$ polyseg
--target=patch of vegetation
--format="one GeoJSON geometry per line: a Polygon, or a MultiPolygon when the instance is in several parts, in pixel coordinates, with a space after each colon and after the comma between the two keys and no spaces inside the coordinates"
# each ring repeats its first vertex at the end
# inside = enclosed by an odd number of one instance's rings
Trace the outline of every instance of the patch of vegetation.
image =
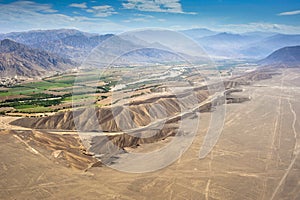
{"type": "Polygon", "coordinates": [[[54,110],[48,107],[34,106],[30,107],[27,107],[26,109],[26,107],[18,109],[17,108],[17,112],[24,113],[30,113],[28,114],[35,113],[40,113],[49,112],[53,112],[54,110]]]}
{"type": "MultiPolygon", "coordinates": [[[[54,111],[49,107],[59,105],[66,102],[85,100],[91,98],[97,98],[90,94],[99,93],[108,93],[116,84],[111,73],[103,73],[99,77],[99,71],[87,71],[83,73],[78,75],[76,74],[62,74],[51,77],[46,78],[40,81],[31,82],[13,86],[0,91],[0,96],[2,100],[0,103],[0,107],[11,107],[15,108],[17,112],[30,113],[54,111]],[[97,87],[91,87],[91,85],[99,83],[99,81],[106,83],[102,86],[97,87]],[[76,84],[76,89],[73,88],[75,82],[80,84],[76,84]]],[[[102,99],[107,98],[107,96],[101,96],[102,99]]]]}
{"type": "Polygon", "coordinates": [[[54,99],[52,100],[37,100],[21,101],[17,101],[1,103],[0,106],[1,107],[13,107],[17,109],[27,108],[32,107],[39,106],[44,107],[48,107],[60,104],[61,103],[61,99],[54,99]]]}
{"type": "Polygon", "coordinates": [[[53,82],[47,81],[41,81],[39,82],[35,82],[24,84],[23,87],[31,88],[34,89],[47,90],[53,88],[58,88],[69,87],[73,85],[74,84],[68,83],[53,82]]]}
{"type": "Polygon", "coordinates": [[[63,98],[63,100],[61,101],[67,102],[78,101],[83,99],[94,98],[96,98],[86,94],[80,94],[82,95],[73,95],[63,98]]]}

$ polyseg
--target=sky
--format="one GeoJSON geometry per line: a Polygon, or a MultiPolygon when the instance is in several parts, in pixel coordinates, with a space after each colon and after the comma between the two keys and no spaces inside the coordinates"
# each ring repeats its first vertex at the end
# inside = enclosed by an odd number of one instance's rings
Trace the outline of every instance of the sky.
{"type": "Polygon", "coordinates": [[[300,33],[300,0],[249,0],[245,1],[241,0],[97,0],[88,0],[84,1],[70,0],[49,1],[43,0],[28,1],[0,0],[0,32],[5,33],[9,32],[48,29],[73,28],[83,31],[98,33],[117,33],[135,29],[148,28],[165,28],[173,30],[179,30],[195,28],[206,28],[217,31],[239,33],[253,31],[265,31],[278,32],[292,34],[300,33]]]}

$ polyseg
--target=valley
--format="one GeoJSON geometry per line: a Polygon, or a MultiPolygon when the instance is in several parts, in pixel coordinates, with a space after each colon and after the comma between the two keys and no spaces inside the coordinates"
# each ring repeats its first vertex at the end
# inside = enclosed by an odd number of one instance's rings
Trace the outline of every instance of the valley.
{"type": "MultiPolygon", "coordinates": [[[[176,161],[171,165],[158,171],[144,174],[130,174],[118,171],[101,165],[88,154],[80,144],[76,131],[64,130],[31,129],[27,130],[15,124],[11,131],[1,130],[1,151],[11,155],[1,157],[3,172],[1,176],[1,181],[10,180],[2,183],[1,196],[12,198],[47,198],[51,199],[66,198],[71,194],[76,198],[96,198],[112,199],[116,198],[129,199],[139,199],[150,194],[153,199],[162,198],[180,199],[186,196],[191,199],[297,199],[299,187],[297,183],[299,172],[299,140],[299,131],[297,114],[299,79],[299,69],[279,69],[273,77],[239,86],[243,91],[240,95],[252,97],[250,101],[236,104],[227,104],[223,130],[216,145],[207,157],[199,159],[198,155],[210,125],[212,112],[201,112],[199,127],[194,141],[188,150],[176,161]],[[22,177],[23,182],[16,178],[15,173],[22,177]],[[78,171],[86,168],[86,172],[78,171]],[[18,159],[18,164],[13,160],[18,159]],[[20,160],[19,154],[23,154],[20,160]],[[71,167],[75,170],[67,169],[71,167]]],[[[110,136],[113,142],[131,153],[142,153],[155,151],[172,142],[178,135],[170,135],[164,139],[153,143],[154,139],[148,138],[149,142],[132,142],[124,146],[124,141],[131,141],[129,133],[126,139],[121,135],[110,136]]],[[[168,128],[174,127],[179,122],[171,121],[168,128]]],[[[127,155],[123,153],[118,156],[127,155]]]]}
{"type": "Polygon", "coordinates": [[[146,0],[74,1],[0,0],[0,200],[300,200],[300,14],[300,0],[249,1],[217,0],[202,1],[196,0],[146,0]]]}
{"type": "Polygon", "coordinates": [[[0,70],[2,74],[0,93],[0,162],[0,196],[6,199],[71,199],[266,199],[299,199],[299,140],[298,105],[300,80],[298,35],[289,35],[269,33],[255,33],[233,34],[194,29],[185,31],[193,40],[177,32],[166,30],[142,30],[114,35],[101,35],[61,29],[57,30],[2,34],[0,53],[0,70]],[[261,44],[267,44],[265,49],[252,54],[248,47],[262,48],[261,44]],[[276,38],[284,38],[285,42],[294,46],[286,47],[276,38]]]}

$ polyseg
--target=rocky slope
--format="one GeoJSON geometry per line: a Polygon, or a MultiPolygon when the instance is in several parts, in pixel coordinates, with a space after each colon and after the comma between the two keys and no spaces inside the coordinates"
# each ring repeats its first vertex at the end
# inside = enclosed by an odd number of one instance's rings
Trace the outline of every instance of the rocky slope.
{"type": "Polygon", "coordinates": [[[14,75],[29,77],[44,75],[46,73],[54,71],[59,71],[64,70],[71,67],[76,64],[72,61],[47,52],[31,48],[27,46],[13,41],[8,39],[3,39],[5,40],[0,41],[0,71],[1,75],[6,77],[11,76],[16,76],[14,75]]]}
{"type": "Polygon", "coordinates": [[[108,38],[112,36],[111,34],[105,35],[91,34],[72,29],[60,29],[56,30],[41,30],[25,32],[19,32],[4,34],[0,38],[6,39],[5,38],[14,40],[15,41],[29,46],[33,48],[39,49],[50,53],[57,54],[63,57],[73,59],[79,62],[83,59],[89,54],[91,50],[97,46],[103,41],[108,38]]]}
{"type": "Polygon", "coordinates": [[[156,120],[171,117],[185,110],[195,106],[195,101],[200,102],[204,101],[209,95],[208,91],[199,91],[194,95],[187,95],[179,98],[174,95],[170,95],[152,98],[142,101],[138,101],[124,106],[106,107],[100,108],[95,110],[97,121],[96,123],[91,117],[91,109],[80,109],[73,112],[69,111],[70,112],[59,113],[53,116],[38,118],[25,118],[12,122],[16,125],[36,129],[55,129],[74,130],[78,129],[84,131],[93,131],[116,132],[142,127],[148,125],[156,120]]]}

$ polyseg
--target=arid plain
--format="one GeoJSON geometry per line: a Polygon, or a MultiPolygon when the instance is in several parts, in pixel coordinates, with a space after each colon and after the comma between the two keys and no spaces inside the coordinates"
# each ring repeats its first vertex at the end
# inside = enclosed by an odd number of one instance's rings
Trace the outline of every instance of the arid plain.
{"type": "MultiPolygon", "coordinates": [[[[226,105],[226,113],[225,122],[222,133],[217,143],[209,155],[203,159],[199,159],[199,151],[210,123],[211,113],[205,112],[200,114],[201,121],[198,133],[191,147],[174,164],[155,172],[138,174],[131,174],[117,171],[104,166],[89,165],[95,162],[91,156],[82,153],[83,148],[77,135],[72,132],[62,134],[46,133],[41,130],[25,130],[21,127],[8,125],[7,117],[1,117],[1,123],[6,126],[0,135],[1,164],[0,181],[0,196],[4,199],[290,199],[300,199],[300,160],[299,156],[300,148],[299,134],[300,128],[299,118],[300,110],[298,101],[300,96],[299,88],[300,84],[300,69],[279,69],[280,74],[274,75],[272,79],[263,80],[254,82],[250,85],[240,86],[244,91],[233,95],[250,96],[252,100],[241,103],[226,105]]],[[[149,151],[162,147],[174,138],[169,137],[164,140],[150,144],[142,144],[136,148],[129,148],[126,150],[134,152],[149,151]]]]}

